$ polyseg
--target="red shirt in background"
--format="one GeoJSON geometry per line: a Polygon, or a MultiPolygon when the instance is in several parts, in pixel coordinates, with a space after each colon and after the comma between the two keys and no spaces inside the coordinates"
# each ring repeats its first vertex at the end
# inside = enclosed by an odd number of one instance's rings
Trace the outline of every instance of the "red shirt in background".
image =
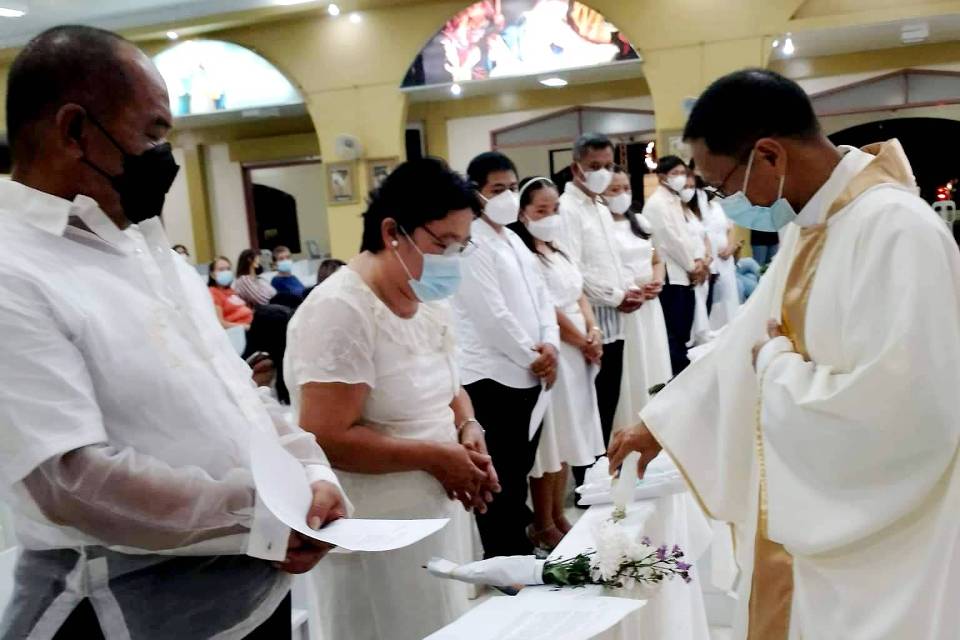
{"type": "Polygon", "coordinates": [[[252,322],[254,314],[253,310],[237,294],[232,288],[224,288],[212,286],[209,288],[215,305],[221,309],[224,320],[229,323],[247,325],[249,326],[252,322]]]}

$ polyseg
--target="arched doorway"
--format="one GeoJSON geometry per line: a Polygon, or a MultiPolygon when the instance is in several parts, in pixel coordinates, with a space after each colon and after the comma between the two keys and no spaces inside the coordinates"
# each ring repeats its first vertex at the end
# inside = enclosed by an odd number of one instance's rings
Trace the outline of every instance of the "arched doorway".
{"type": "MultiPolygon", "coordinates": [[[[400,86],[408,101],[409,126],[420,124],[426,132],[429,153],[444,155],[455,169],[464,170],[472,156],[497,147],[512,157],[522,175],[542,175],[559,172],[569,161],[569,151],[576,136],[568,126],[549,132],[541,130],[560,120],[603,113],[608,120],[617,115],[652,114],[652,99],[642,73],[642,59],[623,33],[596,10],[577,0],[486,0],[474,2],[447,20],[417,55],[400,86]],[[498,136],[507,138],[533,127],[529,140],[494,140],[498,136]]],[[[645,125],[630,130],[643,131],[654,127],[645,125]]],[[[594,131],[585,122],[583,130],[594,131]]]]}
{"type": "MultiPolygon", "coordinates": [[[[310,273],[310,262],[330,253],[330,236],[326,210],[327,190],[316,134],[299,89],[272,63],[246,47],[227,41],[199,39],[182,41],[158,53],[153,60],[166,81],[170,94],[171,110],[176,121],[175,153],[185,157],[195,153],[201,171],[193,171],[193,179],[205,184],[214,252],[234,258],[245,248],[269,250],[281,245],[289,247],[306,273],[310,273]]],[[[175,183],[164,216],[171,238],[190,247],[197,225],[188,212],[197,208],[184,182],[190,170],[186,170],[180,190],[175,183]]]]}
{"type": "MultiPolygon", "coordinates": [[[[932,204],[936,199],[938,190],[951,181],[957,182],[960,177],[960,164],[954,158],[960,146],[960,121],[940,118],[902,118],[876,121],[854,126],[828,136],[836,144],[844,144],[859,147],[875,142],[895,138],[899,140],[910,162],[919,187],[921,197],[932,204]]],[[[954,225],[954,235],[960,244],[960,226],[954,225]]]]}
{"type": "Polygon", "coordinates": [[[881,120],[854,126],[834,133],[828,137],[836,144],[844,144],[858,147],[875,142],[895,138],[899,140],[913,168],[923,198],[932,203],[936,196],[937,189],[950,181],[960,177],[960,164],[955,159],[955,155],[960,148],[960,121],[940,118],[903,118],[881,120]]]}

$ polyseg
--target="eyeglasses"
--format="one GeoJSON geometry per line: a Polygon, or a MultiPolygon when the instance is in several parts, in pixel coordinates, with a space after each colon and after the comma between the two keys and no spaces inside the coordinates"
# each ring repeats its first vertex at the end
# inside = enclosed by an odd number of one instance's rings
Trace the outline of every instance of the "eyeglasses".
{"type": "MultiPolygon", "coordinates": [[[[458,256],[465,257],[469,255],[476,249],[476,245],[470,240],[460,243],[455,242],[451,244],[446,244],[434,233],[425,225],[422,228],[436,243],[444,247],[442,255],[447,256],[458,256]]],[[[413,242],[412,238],[404,230],[404,234],[413,242]]]]}
{"type": "Polygon", "coordinates": [[[734,194],[729,194],[724,191],[724,187],[737,169],[741,166],[742,162],[737,162],[726,175],[718,186],[706,186],[703,190],[715,197],[722,199],[734,194]]]}

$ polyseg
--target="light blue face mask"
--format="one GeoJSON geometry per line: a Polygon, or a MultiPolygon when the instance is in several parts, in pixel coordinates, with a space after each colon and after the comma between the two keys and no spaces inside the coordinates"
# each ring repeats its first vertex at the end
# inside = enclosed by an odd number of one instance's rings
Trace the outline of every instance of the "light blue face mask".
{"type": "Polygon", "coordinates": [[[288,274],[292,272],[293,265],[293,261],[290,259],[284,259],[279,261],[278,260],[276,267],[278,272],[288,274]]]}
{"type": "Polygon", "coordinates": [[[408,281],[416,297],[422,302],[428,302],[447,298],[455,294],[458,289],[462,279],[461,264],[461,257],[457,255],[424,254],[405,231],[401,230],[405,237],[423,258],[423,270],[419,280],[414,278],[394,246],[393,251],[409,277],[408,281]]]}
{"type": "Polygon", "coordinates": [[[234,279],[234,275],[232,271],[228,270],[223,270],[215,273],[215,280],[217,284],[223,287],[227,287],[231,285],[234,279]]]}
{"type": "Polygon", "coordinates": [[[751,151],[747,166],[742,190],[728,197],[720,199],[720,203],[726,215],[737,225],[757,231],[775,232],[796,219],[797,214],[787,200],[782,197],[785,177],[781,175],[777,200],[770,206],[753,205],[745,195],[754,157],[754,151],[751,151]]]}

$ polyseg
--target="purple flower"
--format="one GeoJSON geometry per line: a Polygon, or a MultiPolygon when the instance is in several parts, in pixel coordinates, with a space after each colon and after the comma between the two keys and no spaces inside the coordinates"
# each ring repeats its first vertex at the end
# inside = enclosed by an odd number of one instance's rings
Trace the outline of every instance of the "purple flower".
{"type": "Polygon", "coordinates": [[[676,567],[677,570],[683,573],[688,572],[691,567],[691,565],[681,561],[682,562],[677,562],[676,567]]]}
{"type": "Polygon", "coordinates": [[[680,558],[684,556],[684,552],[682,550],[678,545],[674,545],[672,552],[673,557],[678,558],[680,558]]]}
{"type": "Polygon", "coordinates": [[[648,546],[652,546],[652,542],[650,538],[648,536],[644,536],[641,541],[642,544],[648,546]]]}
{"type": "Polygon", "coordinates": [[[689,573],[684,573],[680,574],[685,583],[689,584],[692,582],[692,578],[690,577],[689,573]]]}
{"type": "Polygon", "coordinates": [[[667,556],[667,545],[663,545],[656,550],[656,557],[661,561],[666,560],[667,556]]]}

